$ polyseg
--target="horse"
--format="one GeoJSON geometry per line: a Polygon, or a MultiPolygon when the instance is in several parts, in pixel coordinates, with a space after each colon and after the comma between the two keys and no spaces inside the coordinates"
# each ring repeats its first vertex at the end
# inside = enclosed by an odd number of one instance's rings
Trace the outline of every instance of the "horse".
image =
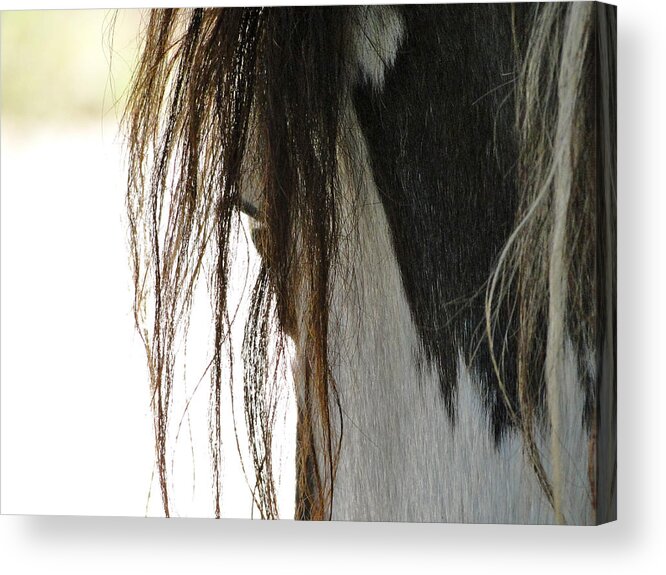
{"type": "Polygon", "coordinates": [[[253,497],[262,518],[278,518],[272,453],[276,389],[292,384],[297,402],[295,519],[375,521],[600,524],[616,516],[615,236],[616,222],[615,7],[594,3],[518,3],[409,6],[287,7],[152,10],[126,114],[129,147],[128,208],[136,324],[145,346],[152,394],[157,468],[164,514],[169,517],[168,426],[178,343],[186,335],[196,287],[205,275],[211,296],[210,405],[209,438],[216,517],[220,516],[221,464],[221,399],[231,355],[229,333],[235,317],[227,299],[241,213],[252,219],[251,235],[263,262],[251,292],[242,346],[244,411],[255,478],[253,497]],[[282,376],[289,361],[294,374],[291,383],[282,376]]]}

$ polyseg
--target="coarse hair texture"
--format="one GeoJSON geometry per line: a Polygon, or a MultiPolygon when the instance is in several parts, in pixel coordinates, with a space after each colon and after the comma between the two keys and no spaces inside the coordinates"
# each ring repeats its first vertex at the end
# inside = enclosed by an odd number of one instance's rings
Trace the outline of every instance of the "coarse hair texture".
{"type": "MultiPolygon", "coordinates": [[[[341,7],[182,9],[152,10],[125,118],[129,144],[128,210],[136,324],[145,346],[152,394],[156,465],[165,516],[171,515],[167,458],[168,429],[178,342],[187,335],[195,288],[206,275],[212,302],[213,341],[210,364],[210,444],[216,517],[221,515],[221,401],[226,365],[233,361],[229,334],[234,314],[228,305],[231,266],[245,187],[256,184],[259,195],[257,244],[263,260],[252,294],[242,351],[245,417],[256,480],[254,500],[262,518],[278,517],[272,455],[275,396],[289,333],[308,334],[300,340],[299,357],[303,379],[298,390],[297,471],[297,518],[326,519],[331,515],[336,468],[343,430],[333,428],[331,409],[341,409],[329,361],[329,286],[336,259],[339,230],[336,207],[341,121],[353,64],[349,51],[349,30],[360,8],[341,7]]],[[[490,274],[486,296],[486,338],[495,366],[495,378],[516,427],[524,437],[527,456],[559,520],[564,521],[560,508],[557,444],[558,420],[557,387],[567,333],[578,350],[599,350],[598,311],[584,290],[601,288],[597,235],[614,245],[614,186],[603,207],[594,193],[598,162],[587,155],[597,149],[597,112],[590,90],[597,72],[589,45],[606,29],[596,25],[597,8],[587,4],[539,4],[524,36],[516,34],[514,46],[519,72],[515,85],[515,131],[519,147],[519,209],[513,231],[490,274]],[[496,310],[507,305],[519,316],[518,355],[510,359],[492,345],[509,326],[498,325],[496,310]],[[535,423],[545,420],[553,436],[548,474],[535,442],[535,423]],[[507,394],[504,363],[517,362],[518,405],[507,394]],[[545,409],[540,410],[539,396],[546,394],[545,409]],[[605,208],[610,216],[595,220],[605,208]]],[[[586,410],[593,423],[596,398],[586,410]]]]}
{"type": "MultiPolygon", "coordinates": [[[[518,183],[521,197],[514,229],[501,252],[486,291],[486,328],[498,384],[513,419],[523,434],[527,455],[559,523],[567,522],[562,510],[562,491],[564,484],[561,467],[559,384],[564,381],[565,343],[570,336],[578,355],[579,374],[587,395],[584,416],[594,438],[598,426],[597,415],[599,400],[597,386],[605,337],[614,338],[614,326],[604,323],[606,313],[614,318],[614,295],[602,293],[614,277],[612,249],[600,248],[615,243],[615,205],[614,156],[596,158],[596,154],[614,154],[615,127],[608,112],[600,109],[612,96],[609,88],[598,90],[596,78],[614,79],[614,70],[609,69],[609,53],[600,58],[598,42],[614,41],[614,11],[595,3],[545,4],[536,11],[527,42],[516,92],[516,118],[519,143],[518,183]],[[501,371],[502,351],[493,349],[493,331],[503,329],[495,323],[494,313],[503,299],[515,297],[510,304],[518,315],[517,387],[518,406],[509,401],[501,371]],[[547,410],[545,421],[550,433],[550,478],[546,472],[534,438],[539,396],[545,394],[547,410]],[[534,373],[535,366],[543,366],[543,375],[534,373]],[[586,361],[596,353],[594,362],[586,361]]],[[[596,463],[590,463],[591,493],[596,493],[596,463]]]]}

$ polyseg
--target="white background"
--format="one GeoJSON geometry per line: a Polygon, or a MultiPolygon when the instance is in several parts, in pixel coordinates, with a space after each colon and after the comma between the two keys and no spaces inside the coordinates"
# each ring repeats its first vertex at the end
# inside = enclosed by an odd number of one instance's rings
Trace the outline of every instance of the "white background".
{"type": "MultiPolygon", "coordinates": [[[[115,15],[109,10],[48,10],[4,14],[2,20],[2,112],[1,171],[2,351],[0,409],[0,512],[8,514],[120,516],[163,516],[159,485],[153,469],[152,420],[145,352],[134,326],[126,209],[126,152],[118,125],[128,69],[133,68],[139,30],[138,11],[120,11],[116,14],[113,40],[105,36],[115,15]]],[[[172,398],[167,459],[171,517],[211,517],[214,513],[208,442],[209,374],[205,374],[213,338],[209,299],[203,285],[196,292],[186,356],[179,338],[172,398]]],[[[233,324],[235,418],[231,407],[230,386],[222,385],[222,517],[251,518],[253,478],[246,477],[240,463],[234,432],[236,426],[248,476],[253,474],[244,425],[241,344],[246,314],[234,312],[245,282],[251,286],[256,266],[257,254],[242,233],[230,269],[233,324]]],[[[280,516],[293,517],[295,477],[295,412],[294,408],[277,416],[275,435],[290,457],[275,466],[280,516]]],[[[281,408],[288,404],[290,386],[283,386],[281,408]]]]}
{"type": "MultiPolygon", "coordinates": [[[[5,573],[59,572],[66,573],[157,571],[179,573],[202,570],[265,571],[276,573],[360,571],[419,572],[428,570],[473,572],[582,572],[588,573],[663,572],[666,562],[664,555],[664,461],[666,432],[664,370],[660,361],[664,355],[664,264],[666,196],[662,175],[666,154],[664,143],[665,58],[666,54],[663,2],[618,1],[619,199],[618,285],[619,449],[619,521],[602,528],[385,524],[300,524],[289,521],[274,523],[227,520],[222,521],[71,517],[0,517],[0,565],[5,573]]],[[[122,393],[110,385],[105,407],[79,415],[90,427],[118,424],[118,414],[141,408],[123,404],[122,393]],[[109,422],[107,412],[117,416],[109,422]]],[[[67,463],[56,452],[35,454],[34,473],[47,483],[50,473],[67,463]]],[[[92,437],[81,437],[80,430],[72,430],[72,436],[87,453],[93,470],[100,455],[92,437]]],[[[77,305],[89,305],[92,313],[114,313],[81,296],[82,300],[51,282],[49,286],[77,305]]],[[[14,299],[19,294],[2,292],[4,314],[8,308],[4,299],[12,297],[11,310],[25,306],[37,287],[28,283],[24,299],[14,299]]],[[[128,487],[119,476],[115,491],[103,495],[120,504],[128,487]]],[[[52,396],[62,402],[62,393],[71,393],[84,406],[87,389],[83,386],[52,396]]],[[[48,7],[47,3],[0,3],[2,9],[48,7]]],[[[71,351],[77,362],[93,361],[85,349],[71,351]]],[[[3,331],[2,362],[6,360],[8,337],[3,331]]],[[[93,7],[92,3],[67,3],[58,7],[93,7]]],[[[38,355],[33,365],[25,365],[27,372],[40,369],[38,355]]],[[[6,273],[5,251],[3,242],[2,275],[6,273]]],[[[104,205],[91,201],[91,209],[104,209],[104,205]]],[[[136,436],[135,442],[150,441],[149,436],[136,436]]],[[[25,337],[36,335],[27,324],[25,337]]],[[[52,282],[56,275],[46,275],[43,281],[52,282]]],[[[92,500],[100,494],[82,494],[92,500]]],[[[2,210],[8,210],[3,193],[2,210]]],[[[39,344],[48,355],[48,344],[39,344]]]]}

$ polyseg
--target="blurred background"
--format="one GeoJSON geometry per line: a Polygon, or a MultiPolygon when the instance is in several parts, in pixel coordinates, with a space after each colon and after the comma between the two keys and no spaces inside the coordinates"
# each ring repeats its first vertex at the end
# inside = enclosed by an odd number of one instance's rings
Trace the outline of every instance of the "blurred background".
{"type": "Polygon", "coordinates": [[[2,101],[3,123],[20,124],[24,127],[36,128],[46,122],[80,127],[91,124],[99,124],[103,120],[114,122],[120,114],[139,49],[139,34],[142,14],[140,10],[33,10],[2,12],[2,101]]]}
{"type": "MultiPolygon", "coordinates": [[[[1,424],[0,511],[10,514],[115,515],[162,515],[161,502],[153,472],[153,432],[145,355],[134,329],[125,212],[125,172],[123,139],[119,125],[140,44],[143,13],[137,10],[63,10],[1,12],[1,73],[0,201],[1,213],[1,424]]],[[[172,452],[173,515],[206,517],[213,514],[207,440],[207,386],[195,387],[198,371],[173,408],[175,423],[186,423],[172,452]]],[[[234,437],[233,416],[228,408],[224,411],[224,483],[222,512],[227,518],[252,516],[251,483],[243,472],[234,437]]],[[[293,517],[293,455],[286,454],[280,515],[293,517]]],[[[209,341],[206,320],[202,320],[199,338],[188,344],[188,365],[191,349],[199,348],[199,360],[203,366],[209,341]]],[[[294,412],[284,413],[286,443],[293,445],[294,412]]],[[[252,247],[247,246],[250,267],[257,265],[252,247]]]]}

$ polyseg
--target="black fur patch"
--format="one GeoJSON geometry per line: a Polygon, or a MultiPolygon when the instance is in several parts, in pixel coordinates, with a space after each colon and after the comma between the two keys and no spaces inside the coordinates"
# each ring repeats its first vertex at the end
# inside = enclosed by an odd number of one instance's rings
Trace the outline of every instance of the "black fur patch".
{"type": "MultiPolygon", "coordinates": [[[[384,90],[378,91],[368,84],[358,86],[353,100],[369,150],[373,172],[390,227],[403,283],[414,321],[424,347],[425,359],[437,366],[445,406],[454,420],[457,373],[457,349],[462,349],[466,361],[480,379],[489,412],[492,431],[498,441],[510,425],[509,414],[495,382],[488,346],[483,340],[485,326],[484,301],[486,283],[500,251],[514,225],[517,206],[516,177],[517,148],[514,127],[513,83],[517,73],[512,32],[512,13],[509,5],[476,5],[414,6],[402,10],[407,32],[393,67],[386,74],[384,90]]],[[[508,361],[504,373],[511,401],[517,405],[514,362],[508,361]]],[[[532,8],[518,3],[513,19],[521,26],[532,8]]],[[[515,359],[515,339],[509,336],[507,356],[515,359]]],[[[509,313],[505,309],[501,324],[507,325],[509,313]]]]}

